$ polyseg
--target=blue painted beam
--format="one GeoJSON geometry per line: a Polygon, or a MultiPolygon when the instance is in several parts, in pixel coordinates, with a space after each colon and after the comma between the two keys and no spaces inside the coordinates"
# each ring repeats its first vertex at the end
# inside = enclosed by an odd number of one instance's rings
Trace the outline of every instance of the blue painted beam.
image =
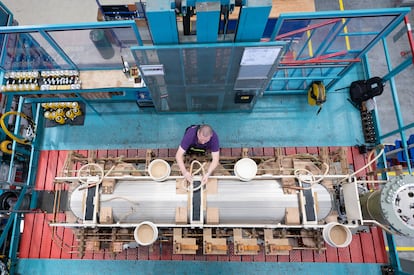
{"type": "Polygon", "coordinates": [[[287,274],[291,273],[296,274],[318,275],[322,273],[339,275],[358,274],[381,274],[381,264],[327,263],[310,263],[306,262],[296,263],[268,262],[217,262],[195,261],[137,261],[115,260],[70,260],[38,259],[20,259],[18,265],[17,272],[20,274],[45,274],[52,275],[57,274],[61,275],[66,274],[151,274],[251,274],[287,274]]]}
{"type": "Polygon", "coordinates": [[[178,44],[178,31],[177,27],[175,11],[172,7],[171,1],[153,0],[147,2],[146,10],[146,14],[148,21],[148,23],[153,42],[155,45],[170,44],[178,44]]]}
{"type": "Polygon", "coordinates": [[[246,41],[260,41],[263,35],[267,22],[272,6],[272,0],[260,0],[254,1],[252,0],[247,2],[247,5],[242,7],[240,11],[238,26],[235,41],[246,41]]]}

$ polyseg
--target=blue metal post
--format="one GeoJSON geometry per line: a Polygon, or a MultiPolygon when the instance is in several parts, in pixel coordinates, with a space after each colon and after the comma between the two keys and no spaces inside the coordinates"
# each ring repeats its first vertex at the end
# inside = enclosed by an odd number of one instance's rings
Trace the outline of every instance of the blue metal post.
{"type": "Polygon", "coordinates": [[[20,238],[20,226],[22,215],[23,214],[17,213],[15,215],[12,232],[12,236],[10,241],[9,258],[10,267],[9,268],[10,274],[15,274],[15,273],[17,269],[17,260],[18,262],[17,254],[20,238]]]}
{"type": "Polygon", "coordinates": [[[409,273],[404,272],[401,267],[400,260],[398,256],[397,248],[394,236],[387,233],[386,236],[387,242],[389,249],[389,257],[391,265],[396,273],[394,274],[401,275],[409,275],[409,273]]]}
{"type": "MultiPolygon", "coordinates": [[[[385,57],[386,58],[387,66],[390,75],[389,76],[389,81],[391,89],[391,94],[393,99],[393,103],[397,121],[399,131],[402,143],[403,148],[403,152],[406,159],[409,160],[409,155],[407,147],[407,140],[405,135],[405,131],[403,130],[402,129],[404,125],[403,119],[399,103],[399,100],[394,78],[392,73],[393,69],[391,64],[391,60],[388,49],[387,45],[386,38],[383,37],[382,39],[385,57]]],[[[407,161],[407,167],[410,174],[412,171],[410,161],[407,161]]]]}
{"type": "Polygon", "coordinates": [[[220,2],[200,2],[200,0],[197,4],[197,15],[196,28],[197,42],[202,43],[217,42],[220,17],[220,2]]]}
{"type": "Polygon", "coordinates": [[[248,1],[246,6],[242,6],[239,17],[238,26],[235,41],[241,42],[246,41],[260,41],[264,32],[266,25],[272,6],[272,1],[266,0],[262,0],[260,1],[248,1]]]}
{"type": "Polygon", "coordinates": [[[165,44],[178,44],[178,32],[175,13],[174,9],[171,6],[173,1],[167,1],[153,0],[147,2],[146,13],[151,34],[153,41],[153,43],[158,45],[165,44]]]}

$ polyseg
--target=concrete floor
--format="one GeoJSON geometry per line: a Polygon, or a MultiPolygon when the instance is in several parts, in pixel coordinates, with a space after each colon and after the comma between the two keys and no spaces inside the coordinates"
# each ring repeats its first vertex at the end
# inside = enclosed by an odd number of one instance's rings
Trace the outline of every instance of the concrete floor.
{"type": "MultiPolygon", "coordinates": [[[[26,0],[3,0],[2,2],[11,10],[20,25],[57,24],[88,22],[96,21],[97,11],[96,0],[75,0],[67,1],[45,0],[28,1],[26,0]]],[[[414,91],[410,88],[414,86],[414,67],[412,66],[401,73],[396,79],[397,87],[399,95],[401,109],[403,114],[403,124],[406,125],[414,121],[414,112],[412,106],[414,106],[414,91]]],[[[387,84],[383,95],[377,98],[376,100],[382,132],[386,133],[396,128],[396,119],[393,111],[394,107],[391,101],[390,88],[387,84]]],[[[361,9],[384,8],[395,7],[397,3],[405,1],[385,0],[371,0],[367,1],[353,0],[344,0],[344,9],[361,9]]],[[[371,72],[372,76],[379,76],[384,75],[387,71],[385,60],[376,57],[377,53],[373,50],[369,57],[371,65],[371,72]]],[[[328,10],[340,10],[339,1],[327,0],[315,0],[315,6],[317,11],[328,10]]],[[[400,51],[410,50],[406,48],[407,43],[388,41],[390,48],[396,49],[391,53],[393,60],[401,62],[400,51]]],[[[403,238],[397,238],[397,245],[405,247],[414,247],[414,240],[403,238]]],[[[116,0],[100,0],[101,4],[128,4],[134,1],[116,0]]],[[[414,260],[413,252],[404,252],[398,254],[403,258],[414,260]]],[[[391,142],[401,137],[394,136],[385,140],[391,142]]],[[[410,16],[411,22],[414,22],[413,11],[410,16]]],[[[408,135],[414,133],[414,129],[408,130],[408,135]]],[[[383,51],[379,45],[376,50],[379,52],[383,51]]]]}

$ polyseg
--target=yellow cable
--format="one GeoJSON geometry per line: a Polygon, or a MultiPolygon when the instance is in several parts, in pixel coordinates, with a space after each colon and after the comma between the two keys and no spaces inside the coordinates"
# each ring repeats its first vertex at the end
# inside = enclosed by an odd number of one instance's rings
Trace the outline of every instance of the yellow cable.
{"type": "Polygon", "coordinates": [[[30,140],[16,137],[15,135],[8,130],[6,125],[5,122],[5,118],[10,115],[16,115],[21,117],[25,119],[33,126],[34,126],[34,123],[32,119],[23,113],[18,112],[14,111],[11,111],[4,113],[0,119],[0,125],[2,129],[9,138],[10,136],[10,138],[18,143],[25,145],[29,145],[30,144],[30,140]]]}

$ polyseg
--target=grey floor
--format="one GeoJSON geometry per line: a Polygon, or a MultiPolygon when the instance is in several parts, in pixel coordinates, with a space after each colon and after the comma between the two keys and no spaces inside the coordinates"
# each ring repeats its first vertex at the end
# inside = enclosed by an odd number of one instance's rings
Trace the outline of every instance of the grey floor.
{"type": "MultiPolygon", "coordinates": [[[[48,0],[3,0],[2,2],[11,10],[20,25],[64,24],[96,21],[97,13],[97,6],[95,0],[68,0],[64,1],[48,0]]],[[[411,88],[414,84],[413,72],[414,68],[410,67],[403,72],[396,79],[397,86],[403,118],[404,125],[414,122],[414,114],[412,106],[414,106],[414,92],[411,88]]],[[[392,104],[388,86],[385,93],[376,99],[381,127],[383,133],[396,129],[396,119],[393,111],[394,107],[392,104]]],[[[411,2],[414,1],[392,0],[344,0],[344,9],[362,9],[385,8],[395,7],[398,3],[411,2]]],[[[372,75],[383,76],[387,71],[385,60],[376,59],[375,51],[370,55],[371,71],[372,75]]],[[[320,11],[327,10],[340,10],[339,1],[331,0],[315,0],[316,10],[320,11]]],[[[408,50],[405,43],[400,44],[398,42],[390,46],[396,50],[391,52],[396,60],[405,57],[400,56],[400,52],[408,50]]],[[[414,239],[402,238],[396,238],[398,246],[407,247],[414,247],[414,239]]],[[[135,1],[109,0],[100,0],[101,4],[111,5],[118,4],[130,4],[135,1]]],[[[400,258],[414,260],[414,252],[399,252],[400,258]]],[[[400,139],[397,135],[386,139],[391,142],[396,139],[400,139]]],[[[410,17],[411,22],[414,22],[413,12],[411,12],[410,17]]],[[[414,130],[410,130],[407,134],[413,134],[414,130]]],[[[377,51],[381,51],[380,46],[377,51]]]]}

